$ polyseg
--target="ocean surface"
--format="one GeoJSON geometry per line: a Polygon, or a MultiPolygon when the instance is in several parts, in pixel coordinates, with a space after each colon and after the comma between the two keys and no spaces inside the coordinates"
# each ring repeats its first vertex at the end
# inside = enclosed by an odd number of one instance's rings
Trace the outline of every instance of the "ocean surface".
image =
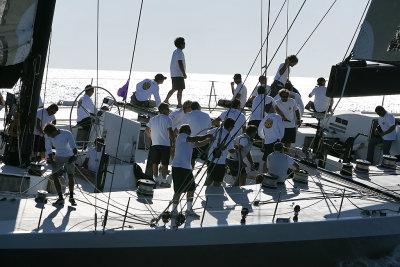
{"type": "MultiPolygon", "coordinates": [[[[46,105],[52,103],[56,103],[60,100],[74,100],[82,91],[86,85],[92,83],[108,90],[119,102],[123,99],[117,96],[118,89],[124,85],[128,78],[128,71],[122,71],[100,70],[97,79],[96,70],[64,69],[60,69],[50,68],[47,77],[47,83],[44,76],[41,95],[46,105]]],[[[183,101],[188,100],[198,100],[203,108],[208,107],[210,99],[210,93],[212,81],[214,81],[215,92],[217,100],[223,98],[230,99],[232,95],[229,82],[233,81],[233,75],[219,74],[201,74],[189,73],[186,82],[186,89],[183,94],[183,101]]],[[[381,105],[383,97],[369,97],[343,98],[339,104],[336,110],[367,111],[373,111],[376,105],[381,105]]],[[[318,77],[291,77],[291,81],[300,92],[305,105],[309,100],[308,95],[315,86],[318,77]]],[[[132,73],[128,96],[128,101],[135,90],[136,83],[146,78],[153,78],[157,72],[134,72],[132,73]]],[[[400,96],[386,96],[384,102],[384,106],[388,107],[388,110],[394,113],[400,113],[400,96]]],[[[160,87],[160,95],[163,101],[171,87],[171,81],[169,77],[169,73],[162,73],[169,78],[160,87]]],[[[248,97],[258,82],[258,76],[248,76],[245,84],[248,89],[248,97]]],[[[104,97],[108,95],[105,91],[99,90],[98,98],[99,104],[104,97]]],[[[211,97],[210,107],[215,107],[216,103],[214,97],[211,97]]],[[[176,103],[176,94],[170,99],[170,103],[176,103]]],[[[268,85],[273,81],[273,77],[268,77],[268,85]]],[[[3,96],[7,90],[2,90],[3,96]]],[[[243,80],[245,79],[245,74],[242,74],[243,80]]],[[[13,89],[18,91],[18,86],[13,89]]],[[[335,99],[335,105],[339,99],[335,99]]]]}

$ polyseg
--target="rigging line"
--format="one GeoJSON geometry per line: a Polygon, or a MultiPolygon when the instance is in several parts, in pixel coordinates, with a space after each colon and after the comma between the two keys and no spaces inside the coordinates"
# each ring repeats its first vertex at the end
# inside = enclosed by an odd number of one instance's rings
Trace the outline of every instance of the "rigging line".
{"type": "Polygon", "coordinates": [[[372,0],[368,0],[368,1],[363,11],[362,15],[356,28],[351,40],[349,44],[342,60],[343,61],[344,61],[349,50],[353,41],[358,30],[360,26],[366,12],[371,1],[372,0]]]}
{"type": "MultiPolygon", "coordinates": [[[[271,0],[268,0],[268,9],[267,26],[267,33],[266,44],[265,61],[266,62],[268,62],[268,58],[269,44],[269,36],[270,28],[269,30],[270,24],[270,14],[271,0]]],[[[267,76],[267,71],[265,71],[265,76],[267,76]]]]}
{"type": "Polygon", "coordinates": [[[321,19],[317,25],[313,30],[306,40],[300,48],[296,54],[297,56],[306,44],[317,29],[325,18],[330,11],[333,7],[336,4],[337,0],[334,0],[334,1],[326,12],[321,19]]]}
{"type": "MultiPolygon", "coordinates": [[[[131,77],[132,71],[137,42],[138,33],[140,25],[141,18],[144,0],[141,0],[141,2],[139,14],[136,31],[133,49],[131,60],[129,73],[128,78],[128,86],[127,90],[126,95],[128,94],[129,86],[129,82],[131,77]]],[[[127,98],[125,98],[124,103],[123,114],[121,118],[121,120],[118,139],[117,144],[116,152],[115,153],[115,157],[117,157],[119,150],[122,131],[122,128],[125,115],[127,98]]],[[[116,162],[114,162],[113,169],[112,177],[111,180],[109,196],[107,205],[107,209],[108,211],[109,202],[115,175],[116,162]]],[[[105,229],[105,225],[104,223],[103,230],[105,229]]]]}
{"type": "MultiPolygon", "coordinates": [[[[100,0],[97,0],[97,8],[96,27],[96,31],[97,29],[96,36],[96,84],[97,88],[99,86],[98,81],[99,83],[99,16],[100,0]]],[[[98,102],[98,89],[96,89],[95,98],[95,106],[97,106],[98,102]]]]}
{"type": "MultiPolygon", "coordinates": [[[[287,0],[287,4],[286,5],[287,9],[286,16],[286,30],[288,33],[289,19],[289,0],[287,0]]],[[[286,59],[288,55],[288,46],[289,36],[287,33],[286,40],[286,59]]]]}
{"type": "Polygon", "coordinates": [[[261,49],[260,64],[261,62],[260,71],[262,75],[263,69],[263,54],[262,50],[263,46],[263,0],[260,0],[260,32],[260,41],[261,49]]]}

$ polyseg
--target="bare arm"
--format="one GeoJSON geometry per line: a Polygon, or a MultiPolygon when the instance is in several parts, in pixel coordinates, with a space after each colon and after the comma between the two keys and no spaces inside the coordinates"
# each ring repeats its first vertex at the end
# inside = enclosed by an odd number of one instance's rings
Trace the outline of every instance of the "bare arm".
{"type": "Polygon", "coordinates": [[[149,137],[151,138],[151,128],[147,127],[145,129],[145,134],[149,137]]]}
{"type": "Polygon", "coordinates": [[[299,110],[296,110],[295,114],[296,112],[297,122],[298,127],[300,127],[301,123],[301,118],[299,110]]]}
{"type": "Polygon", "coordinates": [[[169,139],[170,139],[171,144],[175,144],[174,143],[175,138],[174,133],[172,129],[173,128],[168,128],[169,139]]]}
{"type": "Polygon", "coordinates": [[[54,125],[56,125],[56,120],[53,120],[52,123],[54,125]]]}
{"type": "Polygon", "coordinates": [[[221,119],[219,118],[215,118],[217,119],[212,120],[212,125],[217,125],[220,121],[221,123],[221,119]]]}
{"type": "Polygon", "coordinates": [[[89,159],[90,158],[86,157],[82,165],[82,167],[87,169],[88,167],[88,163],[89,159]]]}
{"type": "Polygon", "coordinates": [[[205,134],[207,135],[192,136],[188,136],[186,140],[188,142],[200,142],[206,140],[208,138],[212,138],[213,136],[213,134],[205,134]]]}
{"type": "Polygon", "coordinates": [[[285,116],[281,110],[280,110],[278,106],[275,106],[275,109],[278,115],[279,114],[281,116],[283,121],[287,120],[285,116]]]}
{"type": "Polygon", "coordinates": [[[394,131],[396,126],[394,125],[392,126],[386,131],[381,133],[381,136],[383,136],[392,132],[393,131],[394,131]]]}
{"type": "Polygon", "coordinates": [[[178,65],[181,71],[184,78],[186,79],[187,77],[187,75],[186,75],[184,67],[183,62],[182,60],[178,60],[178,65]]]}
{"type": "Polygon", "coordinates": [[[231,89],[233,96],[234,94],[234,82],[231,82],[231,89]]]}
{"type": "Polygon", "coordinates": [[[284,74],[289,65],[289,61],[286,59],[284,64],[280,70],[279,69],[279,74],[282,75],[284,74]]]}
{"type": "Polygon", "coordinates": [[[42,135],[43,133],[43,131],[41,125],[41,121],[38,117],[36,120],[36,128],[42,135]]]}

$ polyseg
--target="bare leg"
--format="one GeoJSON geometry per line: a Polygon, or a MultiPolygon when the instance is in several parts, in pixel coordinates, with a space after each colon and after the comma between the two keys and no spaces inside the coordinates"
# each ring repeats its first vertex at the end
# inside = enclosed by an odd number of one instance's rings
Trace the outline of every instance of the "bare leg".
{"type": "Polygon", "coordinates": [[[184,90],[178,90],[177,97],[178,105],[182,105],[182,91],[184,90]]]}
{"type": "Polygon", "coordinates": [[[216,182],[214,181],[213,185],[216,187],[220,187],[221,186],[221,182],[216,182]]]}
{"type": "Polygon", "coordinates": [[[62,193],[61,184],[59,180],[59,176],[57,175],[53,175],[53,177],[55,188],[58,194],[58,195],[62,197],[62,193]]]}
{"type": "Polygon", "coordinates": [[[309,101],[305,107],[305,109],[310,110],[312,101],[309,101]]]}
{"type": "Polygon", "coordinates": [[[70,197],[73,197],[74,185],[74,175],[72,174],[68,174],[69,183],[69,187],[70,197]]]}
{"type": "Polygon", "coordinates": [[[268,172],[267,168],[266,161],[263,161],[263,173],[267,173],[268,172]]]}
{"type": "Polygon", "coordinates": [[[194,165],[195,167],[196,160],[192,158],[191,160],[191,164],[193,171],[194,169],[194,165]]]}
{"type": "Polygon", "coordinates": [[[168,92],[166,99],[165,98],[164,102],[168,103],[170,98],[174,93],[176,90],[172,89],[168,92]]]}
{"type": "Polygon", "coordinates": [[[189,202],[193,202],[194,195],[194,191],[188,191],[187,194],[187,201],[189,202]]]}
{"type": "Polygon", "coordinates": [[[284,151],[287,155],[289,152],[289,150],[291,146],[291,143],[285,143],[284,146],[284,151]]]}
{"type": "Polygon", "coordinates": [[[154,178],[157,178],[159,176],[158,169],[158,164],[157,163],[153,163],[153,172],[154,178]]]}
{"type": "Polygon", "coordinates": [[[161,172],[163,173],[161,173],[164,180],[165,179],[167,178],[168,170],[168,165],[162,165],[162,167],[161,172]]]}
{"type": "Polygon", "coordinates": [[[246,183],[247,173],[245,172],[240,174],[239,182],[239,186],[243,186],[247,184],[246,183]]]}

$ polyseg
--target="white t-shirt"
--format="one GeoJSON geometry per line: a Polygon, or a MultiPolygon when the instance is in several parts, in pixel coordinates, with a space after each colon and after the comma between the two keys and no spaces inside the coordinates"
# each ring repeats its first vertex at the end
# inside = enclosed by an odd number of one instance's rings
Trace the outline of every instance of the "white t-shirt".
{"type": "Polygon", "coordinates": [[[256,97],[258,94],[258,89],[260,86],[264,86],[265,86],[266,90],[266,92],[267,96],[270,91],[270,86],[266,85],[262,85],[258,86],[256,86],[251,95],[252,96],[256,97]]]}
{"type": "Polygon", "coordinates": [[[284,63],[283,63],[281,64],[280,65],[276,74],[274,80],[276,80],[280,82],[285,85],[288,79],[290,71],[290,66],[288,66],[283,74],[281,76],[279,72],[280,70],[284,65],[284,63]]]}
{"type": "Polygon", "coordinates": [[[258,120],[262,120],[264,116],[267,111],[264,110],[265,105],[270,104],[272,101],[273,106],[275,106],[275,102],[272,97],[265,95],[259,95],[253,100],[252,105],[252,113],[250,117],[249,121],[258,120]]]}
{"type": "Polygon", "coordinates": [[[232,101],[233,100],[236,98],[236,95],[240,94],[240,99],[241,107],[242,109],[245,105],[247,101],[247,90],[246,86],[242,83],[238,83],[234,91],[233,97],[232,101]]]}
{"type": "Polygon", "coordinates": [[[174,158],[172,162],[172,167],[178,167],[192,170],[191,162],[192,152],[194,147],[194,143],[192,142],[187,142],[187,137],[188,139],[189,135],[185,133],[180,133],[177,138],[176,140],[175,149],[175,154],[174,158]]]}
{"type": "MultiPolygon", "coordinates": [[[[246,158],[252,147],[253,143],[253,142],[247,134],[245,133],[235,138],[233,142],[235,144],[233,145],[238,144],[242,146],[241,153],[241,155],[242,159],[246,158]]],[[[232,160],[238,161],[238,159],[236,151],[235,153],[228,153],[228,158],[232,160]]]]}
{"type": "MultiPolygon", "coordinates": [[[[299,113],[300,111],[300,116],[302,116],[304,112],[304,104],[302,100],[300,95],[298,93],[294,92],[290,92],[290,96],[291,95],[295,98],[293,98],[295,101],[298,107],[299,113]]],[[[278,93],[274,98],[275,102],[276,101],[280,99],[281,99],[278,93]]]]}
{"type": "MultiPolygon", "coordinates": [[[[49,116],[47,110],[43,108],[38,110],[36,118],[40,120],[42,122],[40,123],[42,130],[47,123],[51,123],[52,122],[56,119],[54,115],[49,116]]],[[[41,134],[38,129],[37,131],[36,124],[34,130],[34,135],[41,135],[41,134]]]]}
{"type": "Polygon", "coordinates": [[[267,163],[268,173],[278,176],[278,181],[276,182],[284,182],[286,179],[287,175],[287,171],[289,167],[289,165],[293,165],[295,162],[292,158],[284,153],[276,151],[274,151],[274,152],[268,155],[266,165],[267,163]]]}
{"type": "Polygon", "coordinates": [[[158,145],[165,146],[170,146],[170,141],[169,137],[168,128],[172,128],[172,121],[168,116],[163,114],[160,114],[156,116],[151,118],[147,125],[151,130],[151,134],[152,146],[158,145]]]}
{"type": "Polygon", "coordinates": [[[288,121],[283,121],[285,128],[292,128],[296,127],[297,118],[295,115],[295,111],[299,109],[298,108],[296,101],[293,99],[289,98],[286,102],[284,102],[280,99],[279,98],[276,102],[276,105],[282,112],[288,121]]]}
{"type": "MultiPolygon", "coordinates": [[[[386,113],[383,117],[380,117],[379,115],[378,122],[378,123],[381,128],[383,132],[387,131],[388,129],[394,125],[395,125],[395,119],[393,115],[391,113],[387,112],[386,113]]],[[[393,132],[387,134],[383,136],[382,137],[383,140],[396,140],[396,130],[391,131],[393,132]]]]}
{"type": "Polygon", "coordinates": [[[88,162],[88,170],[97,173],[97,172],[99,168],[100,162],[102,155],[102,148],[100,152],[99,153],[95,147],[93,147],[89,149],[89,150],[86,157],[89,159],[88,162]]]}
{"type": "Polygon", "coordinates": [[[181,59],[184,67],[185,72],[186,70],[185,57],[183,52],[181,49],[177,48],[173,53],[170,65],[170,71],[171,77],[183,77],[183,75],[179,67],[178,61],[181,59]]]}
{"type": "Polygon", "coordinates": [[[264,139],[265,138],[264,144],[270,144],[274,142],[283,138],[285,129],[282,119],[280,115],[275,113],[268,113],[260,123],[259,125],[258,132],[259,136],[264,139]]]}
{"type": "Polygon", "coordinates": [[[157,82],[153,80],[149,79],[145,79],[137,84],[136,86],[136,90],[135,95],[137,100],[140,101],[146,101],[150,99],[151,95],[154,95],[155,101],[157,106],[162,103],[159,94],[159,86],[157,82]],[[143,87],[145,83],[149,83],[151,85],[150,86],[147,90],[143,88],[143,87]]]}
{"type": "Polygon", "coordinates": [[[86,94],[83,94],[85,95],[78,100],[81,101],[81,105],[77,110],[77,122],[80,122],[81,120],[86,118],[90,116],[90,113],[94,114],[95,113],[95,109],[94,104],[91,98],[86,94]]]}
{"type": "Polygon", "coordinates": [[[234,136],[234,138],[235,138],[243,133],[242,132],[241,128],[244,126],[246,126],[246,119],[245,117],[239,110],[231,108],[230,110],[225,110],[227,111],[222,112],[219,118],[223,121],[227,118],[231,118],[235,120],[235,125],[230,134],[234,136]]]}
{"type": "Polygon", "coordinates": [[[314,106],[317,112],[324,112],[328,109],[330,100],[329,99],[326,95],[327,88],[324,86],[317,86],[319,87],[315,87],[310,94],[312,96],[314,96],[314,106]]]}
{"type": "Polygon", "coordinates": [[[189,124],[189,125],[191,129],[191,135],[193,136],[206,134],[206,133],[212,125],[210,116],[206,113],[201,111],[202,110],[193,110],[192,112],[185,114],[179,124],[180,127],[183,124],[189,124]]]}
{"type": "Polygon", "coordinates": [[[234,149],[233,148],[233,142],[232,137],[228,131],[226,129],[222,128],[215,128],[211,130],[208,133],[214,134],[215,138],[215,139],[211,145],[209,151],[209,155],[208,160],[214,162],[212,163],[220,164],[224,164],[226,163],[227,151],[234,149]],[[214,158],[213,153],[212,153],[217,146],[218,142],[226,147],[222,152],[221,157],[217,158],[214,158]]]}
{"type": "Polygon", "coordinates": [[[181,108],[169,114],[169,117],[172,121],[172,128],[175,129],[180,125],[180,121],[181,121],[185,114],[183,108],[181,108]]]}
{"type": "Polygon", "coordinates": [[[52,153],[52,147],[53,145],[56,151],[56,156],[61,157],[70,157],[74,155],[73,150],[77,148],[76,147],[75,141],[71,132],[67,130],[65,130],[59,129],[60,132],[56,137],[52,138],[46,135],[45,136],[45,143],[46,151],[48,155],[52,153]]]}

